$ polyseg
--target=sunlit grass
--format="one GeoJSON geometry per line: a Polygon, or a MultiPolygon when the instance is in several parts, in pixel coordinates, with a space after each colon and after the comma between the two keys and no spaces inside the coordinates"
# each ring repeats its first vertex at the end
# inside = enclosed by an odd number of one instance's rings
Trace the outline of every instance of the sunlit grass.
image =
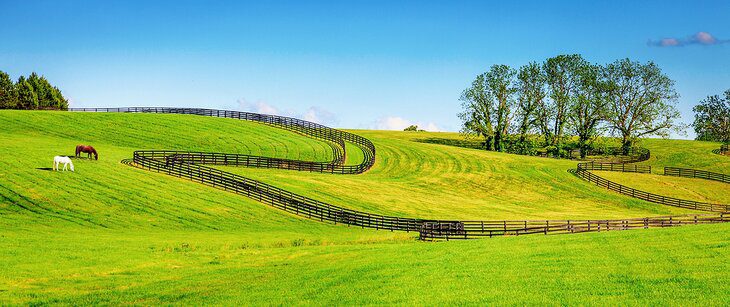
{"type": "MultiPolygon", "coordinates": [[[[177,115],[0,111],[0,300],[0,304],[194,304],[259,305],[300,303],[317,305],[360,304],[632,304],[728,305],[730,225],[715,225],[557,236],[520,236],[458,242],[425,243],[415,240],[417,234],[362,229],[304,219],[234,194],[192,182],[123,165],[119,161],[138,149],[170,149],[231,152],[320,161],[332,159],[329,145],[277,128],[236,120],[177,115]],[[71,153],[79,142],[94,145],[100,152],[100,161],[75,159],[76,173],[48,171],[54,155],[71,153]]],[[[373,212],[422,217],[481,219],[519,219],[636,217],[687,212],[618,195],[583,181],[566,171],[576,163],[414,142],[425,137],[459,138],[458,134],[352,131],[373,140],[377,149],[377,165],[363,175],[339,175],[228,167],[224,168],[327,202],[373,212]]],[[[712,154],[715,143],[651,140],[644,142],[656,155],[647,164],[695,167],[728,174],[730,159],[712,154]]],[[[347,164],[357,164],[362,158],[354,146],[348,145],[347,164]]],[[[697,183],[697,193],[722,200],[718,195],[697,183]]],[[[656,177],[655,188],[667,184],[656,177]]]]}

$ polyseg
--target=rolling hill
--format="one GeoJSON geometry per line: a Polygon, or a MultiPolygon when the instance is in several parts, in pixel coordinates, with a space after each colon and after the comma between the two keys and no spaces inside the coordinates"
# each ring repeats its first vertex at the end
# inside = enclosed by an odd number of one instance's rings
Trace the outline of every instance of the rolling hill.
{"type": "MultiPolygon", "coordinates": [[[[165,302],[196,303],[289,303],[297,301],[320,304],[492,302],[496,300],[516,303],[643,302],[697,302],[726,305],[729,298],[703,295],[728,291],[728,224],[562,236],[511,237],[463,242],[433,243],[416,242],[416,234],[371,230],[317,222],[277,210],[245,197],[181,179],[130,167],[119,162],[140,149],[159,149],[227,152],[316,161],[332,160],[332,149],[324,142],[273,127],[239,120],[168,114],[85,113],[30,111],[0,111],[0,247],[0,301],[10,303],[127,303],[150,304],[165,302]],[[70,154],[77,143],[93,144],[100,152],[99,162],[76,158],[76,173],[49,172],[53,155],[70,154]],[[558,294],[568,287],[574,295],[558,294]]],[[[600,219],[688,213],[693,211],[654,204],[613,193],[584,181],[568,172],[576,162],[505,154],[419,142],[426,138],[460,138],[453,133],[350,131],[370,139],[378,150],[375,166],[361,175],[342,175],[222,166],[217,167],[322,201],[354,209],[383,214],[444,219],[600,219]]],[[[652,151],[652,158],[643,164],[694,167],[730,173],[730,159],[710,153],[719,146],[713,143],[669,140],[647,140],[644,145],[652,151]]],[[[693,191],[698,198],[724,200],[725,187],[718,184],[693,191]]],[[[347,165],[363,159],[348,145],[347,165]]],[[[661,188],[661,181],[641,188],[661,188]]],[[[701,187],[696,179],[685,179],[701,187]]]]}

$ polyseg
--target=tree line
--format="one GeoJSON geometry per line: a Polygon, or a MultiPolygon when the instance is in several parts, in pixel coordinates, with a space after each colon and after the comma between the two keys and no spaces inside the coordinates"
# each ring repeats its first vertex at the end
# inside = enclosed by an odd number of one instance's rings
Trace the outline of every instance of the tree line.
{"type": "Polygon", "coordinates": [[[730,143],[730,88],[724,92],[724,96],[714,95],[709,96],[703,100],[693,108],[695,115],[693,126],[696,133],[696,140],[713,141],[726,143],[730,143]]]}
{"type": "Polygon", "coordinates": [[[27,78],[21,75],[15,83],[6,72],[0,71],[0,109],[59,109],[64,110],[68,109],[68,101],[57,87],[51,85],[44,76],[40,76],[33,71],[27,78]]]}
{"type": "Polygon", "coordinates": [[[486,150],[505,151],[524,154],[532,154],[539,148],[544,148],[553,156],[565,156],[570,149],[579,149],[582,158],[592,149],[594,140],[599,136],[609,134],[620,137],[622,153],[628,154],[638,138],[651,135],[667,136],[671,131],[680,129],[682,125],[676,122],[680,115],[676,107],[678,95],[674,88],[674,82],[653,62],[642,63],[628,59],[622,59],[605,65],[590,63],[578,54],[554,56],[540,63],[532,62],[516,69],[506,65],[494,65],[487,71],[477,76],[460,97],[462,104],[461,120],[463,133],[482,137],[486,150]]]}

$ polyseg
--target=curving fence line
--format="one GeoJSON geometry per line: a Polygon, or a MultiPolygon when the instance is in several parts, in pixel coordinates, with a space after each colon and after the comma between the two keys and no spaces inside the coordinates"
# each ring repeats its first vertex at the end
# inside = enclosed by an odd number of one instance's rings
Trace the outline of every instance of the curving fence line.
{"type": "Polygon", "coordinates": [[[719,150],[719,154],[723,154],[723,155],[728,153],[729,151],[730,153],[730,144],[722,144],[719,150]]]}
{"type": "MultiPolygon", "coordinates": [[[[255,180],[204,165],[225,165],[281,169],[338,174],[360,174],[371,168],[375,162],[375,146],[367,139],[357,135],[302,120],[281,116],[222,110],[189,108],[139,107],[122,108],[69,108],[75,112],[108,112],[182,114],[231,118],[256,122],[287,130],[327,142],[333,149],[333,161],[322,162],[306,161],[227,153],[159,150],[140,150],[134,152],[132,159],[123,161],[125,164],[190,180],[239,194],[288,212],[316,220],[343,224],[351,226],[397,231],[417,231],[421,240],[447,239],[461,239],[510,235],[574,233],[659,227],[668,227],[693,224],[730,222],[730,215],[724,212],[704,214],[609,220],[534,220],[512,221],[466,221],[423,219],[382,215],[355,210],[322,202],[255,180]],[[345,142],[350,142],[363,152],[363,161],[356,165],[344,165],[346,155],[345,142]]],[[[591,176],[590,170],[608,170],[645,173],[651,172],[651,167],[610,163],[593,163],[578,167],[576,173],[583,178],[591,176]]],[[[644,161],[650,156],[647,151],[637,153],[630,161],[644,161]]],[[[609,183],[610,188],[616,183],[609,183]]]]}
{"type": "Polygon", "coordinates": [[[729,175],[701,170],[683,168],[669,167],[664,167],[664,175],[667,176],[683,177],[688,178],[695,178],[718,181],[725,183],[730,183],[730,175],[729,175]]]}
{"type": "MultiPolygon", "coordinates": [[[[592,173],[591,170],[642,173],[651,173],[651,167],[647,166],[605,163],[592,163],[579,163],[575,172],[576,175],[590,182],[621,194],[664,205],[703,211],[718,212],[730,212],[730,205],[714,204],[682,199],[660,195],[639,190],[608,180],[592,173]]],[[[670,168],[668,174],[665,167],[665,175],[676,176],[685,175],[682,177],[703,178],[710,178],[710,174],[723,176],[711,180],[723,179],[727,179],[726,175],[721,174],[689,169],[670,168]]]]}

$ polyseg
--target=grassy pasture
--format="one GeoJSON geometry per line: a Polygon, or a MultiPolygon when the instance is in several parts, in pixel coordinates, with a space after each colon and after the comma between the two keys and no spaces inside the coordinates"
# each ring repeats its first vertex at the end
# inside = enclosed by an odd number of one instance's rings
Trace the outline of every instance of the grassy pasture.
{"type": "MultiPolygon", "coordinates": [[[[0,224],[0,304],[105,304],[209,303],[232,304],[447,304],[451,303],[556,304],[683,304],[728,305],[730,224],[573,235],[508,237],[460,242],[417,242],[414,234],[360,229],[311,221],[273,209],[246,198],[184,180],[132,168],[118,162],[137,149],[171,149],[233,152],[322,161],[332,158],[327,144],[271,127],[236,120],[177,115],[0,111],[0,224]],[[100,161],[75,159],[76,173],[49,172],[53,155],[70,154],[77,143],[90,143],[100,150],[100,161]]],[[[458,134],[354,131],[372,140],[378,149],[376,166],[367,173],[355,176],[316,174],[264,169],[225,168],[326,202],[375,212],[423,217],[483,219],[532,218],[591,218],[632,217],[689,212],[627,198],[591,185],[566,172],[575,162],[518,156],[412,141],[422,137],[458,138],[458,134]]],[[[730,159],[709,153],[717,143],[651,140],[645,143],[656,155],[648,164],[693,167],[729,173],[730,159]]],[[[347,163],[357,163],[362,157],[350,149],[347,163]]],[[[703,192],[713,198],[727,190],[703,192]]]]}
{"type": "Polygon", "coordinates": [[[634,188],[655,194],[690,200],[698,201],[717,204],[730,204],[730,185],[721,182],[692,178],[687,178],[675,177],[653,174],[636,174],[636,176],[627,176],[619,172],[599,171],[594,171],[595,174],[612,181],[634,188]]]}

